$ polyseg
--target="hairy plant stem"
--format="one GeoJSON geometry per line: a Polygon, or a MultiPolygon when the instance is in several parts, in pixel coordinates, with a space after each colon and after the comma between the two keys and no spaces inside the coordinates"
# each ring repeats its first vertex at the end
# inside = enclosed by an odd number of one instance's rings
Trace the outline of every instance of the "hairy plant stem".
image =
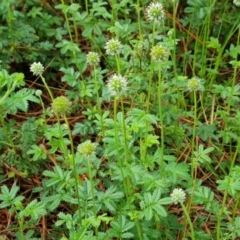
{"type": "Polygon", "coordinates": [[[192,240],[195,240],[195,235],[193,225],[189,215],[189,212],[183,203],[180,203],[183,210],[184,214],[187,219],[191,232],[191,236],[192,240]]]}
{"type": "MultiPolygon", "coordinates": [[[[100,122],[101,126],[102,136],[104,139],[104,131],[103,116],[102,112],[100,99],[99,94],[99,86],[97,78],[96,68],[94,65],[94,80],[95,86],[97,97],[97,107],[98,113],[100,117],[100,122]]],[[[105,142],[104,145],[105,147],[105,142]]]]}
{"type": "MultiPolygon", "coordinates": [[[[194,105],[194,122],[192,135],[191,152],[191,161],[193,161],[195,146],[196,148],[196,134],[197,118],[197,96],[196,91],[193,91],[194,105]]],[[[194,169],[197,167],[197,163],[193,163],[195,164],[191,164],[191,174],[193,180],[194,178],[194,169]]]]}
{"type": "Polygon", "coordinates": [[[141,24],[141,14],[140,16],[141,9],[139,0],[137,0],[136,8],[138,19],[138,27],[139,37],[140,41],[143,41],[143,38],[141,24]]]}
{"type": "MultiPolygon", "coordinates": [[[[97,211],[95,199],[94,185],[93,182],[92,167],[92,165],[90,160],[90,156],[87,157],[88,168],[89,180],[90,180],[91,190],[93,205],[95,217],[96,220],[97,218],[97,211]]],[[[95,229],[95,233],[98,238],[98,229],[96,225],[95,229]]]]}
{"type": "MultiPolygon", "coordinates": [[[[71,43],[74,43],[72,34],[70,26],[68,17],[66,12],[66,8],[67,8],[65,4],[64,0],[61,0],[61,2],[63,6],[63,13],[65,18],[68,31],[68,33],[71,43]]],[[[77,59],[76,53],[75,48],[72,52],[73,54],[74,60],[79,71],[82,68],[79,65],[79,61],[77,59]]],[[[74,15],[72,16],[74,21],[73,20],[75,34],[76,38],[76,43],[78,43],[78,31],[76,22],[74,18],[74,15]]]]}
{"type": "MultiPolygon", "coordinates": [[[[61,149],[63,152],[65,160],[66,158],[67,160],[68,156],[67,150],[64,143],[63,133],[62,130],[59,116],[60,115],[56,114],[57,121],[59,130],[60,138],[62,144],[61,149]]],[[[44,77],[40,74],[40,77],[44,85],[47,90],[49,95],[52,102],[54,101],[54,98],[52,93],[47,83],[46,82],[44,77]]]]}
{"type": "Polygon", "coordinates": [[[76,163],[75,158],[74,148],[72,136],[71,131],[68,120],[65,114],[64,115],[64,120],[68,130],[69,140],[70,140],[71,152],[72,154],[68,156],[69,162],[71,162],[73,167],[74,176],[75,182],[76,195],[78,204],[78,208],[79,220],[81,223],[81,216],[80,199],[79,188],[78,190],[79,182],[79,178],[78,176],[76,163]]]}
{"type": "Polygon", "coordinates": [[[20,217],[20,219],[18,221],[20,234],[21,240],[25,240],[24,229],[24,217],[20,217]]]}
{"type": "MultiPolygon", "coordinates": [[[[197,166],[197,159],[194,159],[194,151],[196,146],[195,141],[196,143],[196,134],[197,116],[197,96],[196,91],[193,91],[194,105],[194,119],[193,132],[192,136],[191,153],[191,170],[192,188],[192,192],[187,205],[187,211],[190,215],[191,209],[192,201],[195,189],[196,180],[197,166]]],[[[184,224],[186,224],[185,222],[184,224]]],[[[185,236],[185,233],[184,234],[185,236]]]]}
{"type": "Polygon", "coordinates": [[[89,15],[88,1],[89,0],[85,0],[85,8],[88,15],[89,15]]]}
{"type": "Polygon", "coordinates": [[[119,140],[118,135],[117,112],[117,97],[115,97],[114,100],[114,130],[115,142],[117,157],[117,159],[121,174],[123,182],[124,190],[127,200],[129,199],[129,195],[126,180],[123,171],[123,165],[120,157],[119,148],[119,140]]]}
{"type": "Polygon", "coordinates": [[[158,112],[160,120],[161,128],[161,148],[160,165],[160,177],[163,178],[164,170],[163,172],[164,166],[164,133],[164,125],[163,120],[162,103],[162,72],[161,74],[162,69],[160,64],[159,63],[158,80],[158,112]]]}

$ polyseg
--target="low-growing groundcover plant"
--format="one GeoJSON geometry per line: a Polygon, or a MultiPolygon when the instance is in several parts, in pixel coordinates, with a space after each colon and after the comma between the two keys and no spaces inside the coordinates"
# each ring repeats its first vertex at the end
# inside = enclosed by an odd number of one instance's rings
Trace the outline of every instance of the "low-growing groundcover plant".
{"type": "Polygon", "coordinates": [[[152,1],[145,0],[107,1],[103,0],[93,1],[36,1],[5,0],[0,3],[1,40],[0,45],[0,153],[1,173],[0,211],[1,217],[0,239],[59,239],[63,240],[110,239],[134,239],[147,240],[156,239],[231,240],[240,238],[240,219],[239,215],[240,183],[239,155],[240,149],[239,74],[240,32],[239,1],[192,0],[152,1]]]}

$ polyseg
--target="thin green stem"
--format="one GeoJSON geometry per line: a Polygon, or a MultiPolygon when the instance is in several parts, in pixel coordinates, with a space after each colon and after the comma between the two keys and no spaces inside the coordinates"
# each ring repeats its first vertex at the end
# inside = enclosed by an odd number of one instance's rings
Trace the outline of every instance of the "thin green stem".
{"type": "MultiPolygon", "coordinates": [[[[97,211],[95,199],[94,185],[93,182],[92,167],[91,160],[90,162],[90,158],[88,155],[87,159],[88,167],[89,181],[90,179],[91,190],[93,205],[94,212],[95,216],[95,219],[97,219],[97,211]]],[[[98,229],[99,228],[95,227],[95,233],[97,237],[98,235],[98,229]]]]}
{"type": "Polygon", "coordinates": [[[143,240],[142,231],[140,224],[139,219],[135,219],[135,224],[137,229],[138,235],[139,240],[143,240]]]}
{"type": "MultiPolygon", "coordinates": [[[[122,116],[123,131],[124,139],[124,145],[125,161],[125,166],[128,170],[129,164],[129,151],[127,143],[127,137],[125,121],[124,114],[124,109],[123,98],[121,95],[121,99],[120,102],[121,100],[122,116]]],[[[133,190],[131,184],[130,178],[128,175],[126,179],[127,181],[127,189],[129,196],[132,194],[133,190]]]]}
{"type": "Polygon", "coordinates": [[[104,131],[103,116],[101,107],[101,103],[99,95],[99,85],[97,77],[96,67],[94,65],[94,81],[97,97],[97,107],[98,113],[100,117],[100,122],[101,126],[102,136],[104,139],[104,131]]]}
{"type": "Polygon", "coordinates": [[[195,240],[195,235],[193,225],[188,212],[187,209],[183,203],[180,203],[183,210],[185,216],[186,216],[191,232],[191,236],[192,240],[195,240]]]}
{"type": "Polygon", "coordinates": [[[21,217],[20,218],[18,221],[19,225],[19,229],[21,238],[21,240],[25,240],[24,231],[24,219],[25,218],[21,217]]]}
{"type": "MultiPolygon", "coordinates": [[[[65,146],[63,135],[63,134],[61,126],[60,119],[58,114],[56,114],[57,121],[59,129],[60,137],[60,141],[61,139],[62,145],[61,150],[63,151],[65,159],[69,158],[68,157],[67,149],[63,146],[65,146]]],[[[52,102],[54,101],[54,98],[52,93],[47,83],[46,82],[44,77],[40,74],[40,77],[44,85],[47,90],[49,95],[52,102]]]]}
{"type": "Polygon", "coordinates": [[[128,190],[127,185],[123,171],[123,166],[122,161],[120,157],[119,146],[118,130],[117,121],[117,99],[115,96],[114,101],[114,130],[115,142],[115,146],[117,155],[118,165],[119,163],[120,172],[122,177],[124,189],[125,194],[128,200],[128,190]]]}
{"type": "MultiPolygon", "coordinates": [[[[192,137],[191,151],[192,161],[193,161],[194,152],[196,143],[196,134],[197,118],[197,95],[196,91],[193,91],[194,105],[194,121],[192,137]]],[[[193,180],[194,178],[194,170],[197,164],[195,163],[193,164],[191,164],[191,174],[193,180]]]]}
{"type": "Polygon", "coordinates": [[[141,9],[139,0],[137,0],[136,10],[137,12],[138,20],[138,24],[139,38],[142,42],[143,40],[142,30],[141,23],[141,13],[140,15],[141,9]]]}
{"type": "Polygon", "coordinates": [[[68,157],[70,161],[68,162],[72,162],[73,169],[75,182],[76,193],[78,204],[78,208],[79,220],[81,223],[81,210],[80,205],[81,207],[80,200],[80,196],[78,187],[79,185],[79,178],[78,176],[76,163],[75,159],[74,148],[72,136],[70,127],[66,115],[64,115],[64,120],[68,130],[69,140],[70,140],[71,152],[73,154],[69,155],[68,156],[68,157]]]}
{"type": "Polygon", "coordinates": [[[118,74],[121,74],[121,70],[119,58],[119,54],[118,56],[116,53],[115,58],[117,66],[117,70],[118,74]]]}
{"type": "Polygon", "coordinates": [[[88,1],[89,0],[85,0],[85,7],[87,14],[88,16],[89,14],[88,1]]]}
{"type": "Polygon", "coordinates": [[[221,227],[221,218],[223,214],[226,203],[227,198],[228,194],[228,190],[227,189],[224,191],[224,195],[223,200],[221,206],[222,206],[220,211],[218,215],[217,216],[217,240],[222,240],[221,227]]]}
{"type": "Polygon", "coordinates": [[[162,70],[160,65],[159,63],[158,80],[158,109],[159,113],[158,113],[160,118],[161,130],[161,148],[160,165],[160,176],[162,179],[164,172],[163,173],[163,168],[164,160],[163,162],[164,150],[164,125],[163,120],[162,103],[162,77],[161,70],[162,70]]]}

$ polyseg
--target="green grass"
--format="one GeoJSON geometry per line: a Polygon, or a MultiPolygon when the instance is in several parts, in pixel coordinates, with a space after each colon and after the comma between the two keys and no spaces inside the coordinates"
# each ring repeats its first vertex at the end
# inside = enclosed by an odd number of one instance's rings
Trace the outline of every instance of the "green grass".
{"type": "Polygon", "coordinates": [[[208,0],[162,1],[152,3],[148,0],[104,1],[29,1],[7,0],[0,3],[1,40],[0,45],[0,162],[1,166],[0,179],[1,186],[0,205],[4,223],[0,235],[8,238],[13,234],[15,239],[67,239],[71,240],[104,239],[136,239],[145,240],[158,239],[231,240],[240,238],[240,220],[239,214],[240,180],[239,155],[240,148],[239,75],[239,28],[240,20],[237,2],[208,0]]]}

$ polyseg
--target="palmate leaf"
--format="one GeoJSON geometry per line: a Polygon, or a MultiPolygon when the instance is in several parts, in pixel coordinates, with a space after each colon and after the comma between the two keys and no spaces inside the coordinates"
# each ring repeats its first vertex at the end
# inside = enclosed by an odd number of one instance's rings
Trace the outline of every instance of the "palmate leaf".
{"type": "Polygon", "coordinates": [[[226,190],[227,190],[228,193],[232,196],[233,196],[238,192],[240,191],[240,179],[238,178],[236,179],[231,176],[227,176],[223,179],[225,180],[217,180],[218,185],[217,189],[221,191],[226,190]]]}
{"type": "Polygon", "coordinates": [[[19,217],[26,217],[30,216],[33,220],[36,220],[47,213],[45,207],[45,203],[39,202],[35,199],[32,201],[19,213],[19,217]]]}
{"type": "Polygon", "coordinates": [[[6,185],[5,185],[1,187],[1,191],[0,198],[1,201],[0,208],[11,207],[12,207],[15,203],[20,202],[25,198],[22,196],[16,196],[17,192],[19,191],[19,187],[17,186],[13,186],[10,191],[6,185]]]}
{"type": "Polygon", "coordinates": [[[39,103],[39,99],[38,98],[34,96],[34,90],[32,89],[28,89],[24,88],[20,90],[11,94],[3,103],[3,109],[7,111],[9,113],[16,114],[18,110],[25,112],[28,110],[28,101],[39,103]]]}
{"type": "Polygon", "coordinates": [[[127,220],[125,216],[121,215],[121,217],[120,215],[116,221],[112,221],[110,224],[112,228],[112,229],[109,230],[110,235],[113,237],[124,239],[125,238],[132,238],[133,236],[133,234],[127,231],[134,227],[134,223],[127,220]]]}
{"type": "Polygon", "coordinates": [[[117,191],[116,187],[112,186],[111,186],[105,191],[107,192],[99,192],[98,197],[99,199],[105,206],[109,211],[114,212],[116,211],[116,203],[120,201],[123,198],[124,194],[122,193],[123,192],[117,191]]]}
{"type": "Polygon", "coordinates": [[[163,206],[160,205],[166,204],[170,204],[171,202],[171,198],[162,198],[161,200],[161,193],[160,189],[156,189],[153,193],[154,194],[146,193],[144,194],[144,198],[140,203],[141,210],[142,210],[139,217],[144,218],[149,221],[153,218],[165,217],[167,216],[167,212],[163,206]]]}
{"type": "Polygon", "coordinates": [[[176,183],[179,178],[186,180],[188,180],[190,178],[189,169],[189,165],[188,165],[185,163],[179,163],[171,162],[166,166],[165,171],[169,173],[172,177],[172,180],[173,184],[176,183]]]}

